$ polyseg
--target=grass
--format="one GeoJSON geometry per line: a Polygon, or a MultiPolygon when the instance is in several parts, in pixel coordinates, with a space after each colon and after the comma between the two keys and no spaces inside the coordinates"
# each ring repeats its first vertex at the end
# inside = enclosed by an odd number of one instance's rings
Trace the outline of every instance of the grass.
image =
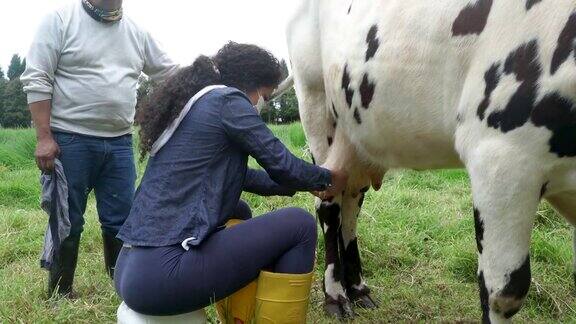
{"type": "MultiPolygon", "coordinates": [[[[476,259],[470,191],[467,175],[461,169],[430,172],[394,171],[387,174],[382,191],[369,193],[360,216],[358,230],[365,277],[380,305],[379,309],[371,311],[358,311],[357,323],[406,322],[478,322],[480,312],[476,280],[476,259]]],[[[47,217],[38,207],[39,197],[38,174],[33,163],[34,137],[32,130],[0,130],[0,322],[13,323],[111,323],[115,321],[115,311],[119,301],[103,269],[100,233],[94,201],[91,197],[86,217],[87,222],[83,236],[75,286],[81,296],[79,300],[47,299],[45,295],[46,273],[39,268],[38,262],[47,217]]],[[[538,213],[531,250],[533,281],[526,305],[515,318],[518,323],[576,322],[576,302],[571,274],[570,227],[546,204],[542,204],[538,213]]],[[[309,194],[302,193],[292,198],[263,198],[248,194],[244,196],[257,214],[290,205],[313,211],[313,201],[309,194]]],[[[321,238],[318,249],[318,265],[308,318],[310,323],[327,323],[334,322],[323,315],[321,282],[323,265],[323,243],[321,238]]],[[[296,155],[307,158],[305,139],[299,123],[285,126],[272,126],[273,130],[296,155]]],[[[215,322],[213,309],[209,309],[210,321],[215,322]]],[[[139,173],[143,172],[144,164],[139,164],[139,173]]]]}

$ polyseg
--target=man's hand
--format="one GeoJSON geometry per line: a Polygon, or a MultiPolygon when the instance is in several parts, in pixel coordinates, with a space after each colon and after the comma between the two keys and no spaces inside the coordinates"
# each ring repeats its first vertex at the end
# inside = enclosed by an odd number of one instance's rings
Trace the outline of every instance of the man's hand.
{"type": "Polygon", "coordinates": [[[49,135],[42,138],[39,137],[35,153],[36,163],[39,169],[44,173],[48,173],[54,170],[54,160],[58,157],[60,153],[60,149],[53,136],[49,135]]]}
{"type": "Polygon", "coordinates": [[[60,153],[60,149],[54,138],[50,129],[51,101],[49,100],[42,101],[31,103],[29,106],[34,124],[36,129],[37,141],[37,145],[35,155],[37,165],[40,170],[45,173],[51,172],[54,168],[54,161],[60,153]]]}

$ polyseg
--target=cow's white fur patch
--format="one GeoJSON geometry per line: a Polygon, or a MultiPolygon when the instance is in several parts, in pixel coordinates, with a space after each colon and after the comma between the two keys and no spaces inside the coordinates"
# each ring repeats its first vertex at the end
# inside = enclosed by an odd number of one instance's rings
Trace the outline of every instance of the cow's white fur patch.
{"type": "Polygon", "coordinates": [[[325,287],[325,293],[333,299],[337,301],[339,296],[346,298],[345,290],[344,289],[340,282],[336,281],[334,277],[334,264],[330,264],[326,267],[324,279],[325,287]]]}

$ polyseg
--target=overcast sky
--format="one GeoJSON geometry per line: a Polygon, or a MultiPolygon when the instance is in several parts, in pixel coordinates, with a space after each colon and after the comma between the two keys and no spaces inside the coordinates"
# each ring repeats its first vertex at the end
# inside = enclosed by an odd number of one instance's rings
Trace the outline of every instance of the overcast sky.
{"type": "MultiPolygon", "coordinates": [[[[279,57],[287,58],[285,28],[297,2],[293,0],[172,0],[124,0],[124,13],[150,32],[160,42],[167,53],[176,61],[182,64],[190,64],[198,54],[212,54],[228,40],[257,44],[270,50],[279,57]]],[[[0,65],[6,73],[12,54],[18,54],[25,56],[38,24],[45,14],[74,0],[2,0],[0,6],[1,17],[0,22],[0,65]]]]}

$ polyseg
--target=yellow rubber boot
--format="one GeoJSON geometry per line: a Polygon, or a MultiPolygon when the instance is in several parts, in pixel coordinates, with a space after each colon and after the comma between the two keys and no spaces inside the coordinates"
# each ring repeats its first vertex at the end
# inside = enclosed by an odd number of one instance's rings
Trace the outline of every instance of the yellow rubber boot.
{"type": "Polygon", "coordinates": [[[236,318],[246,324],[252,323],[254,317],[254,313],[256,300],[255,298],[257,289],[257,281],[253,281],[243,288],[224,299],[217,302],[216,305],[218,316],[221,322],[227,324],[234,324],[236,318]]]}
{"type": "Polygon", "coordinates": [[[225,225],[226,227],[227,228],[237,225],[243,222],[243,220],[239,219],[229,219],[226,223],[225,225]]]}
{"type": "MultiPolygon", "coordinates": [[[[216,309],[221,323],[226,324],[234,324],[236,319],[241,320],[244,324],[249,324],[253,322],[256,299],[255,299],[257,288],[257,281],[255,280],[233,294],[221,300],[216,303],[216,309]]],[[[243,222],[242,220],[236,219],[230,219],[226,224],[227,228],[243,222]]]]}
{"type": "Polygon", "coordinates": [[[262,271],[258,279],[258,287],[256,295],[256,308],[255,319],[257,324],[301,324],[306,323],[306,318],[311,288],[314,273],[302,274],[272,273],[273,272],[262,271]]]}

